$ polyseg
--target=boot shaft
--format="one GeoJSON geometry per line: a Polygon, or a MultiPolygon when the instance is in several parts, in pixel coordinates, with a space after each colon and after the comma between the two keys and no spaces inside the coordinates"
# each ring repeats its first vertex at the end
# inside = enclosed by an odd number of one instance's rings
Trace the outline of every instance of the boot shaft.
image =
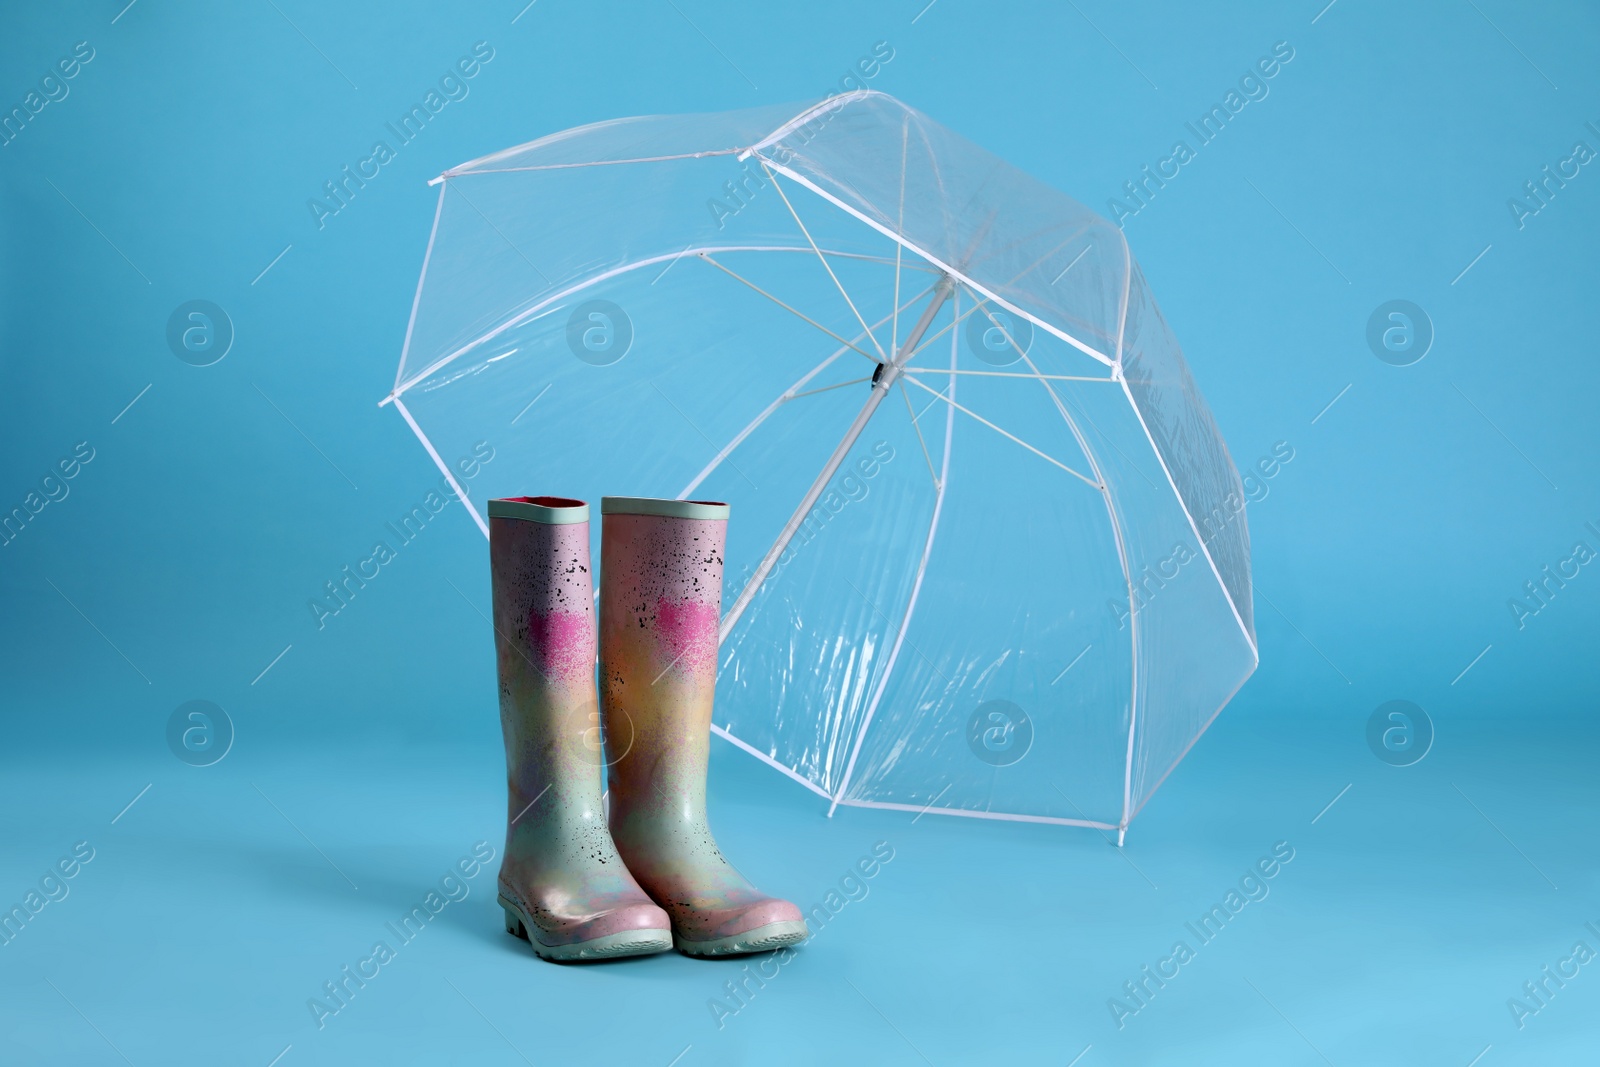
{"type": "Polygon", "coordinates": [[[600,620],[601,686],[607,726],[613,737],[632,735],[627,753],[612,752],[611,780],[613,812],[670,807],[678,817],[702,820],[713,696],[716,680],[723,561],[728,507],[719,503],[608,497],[602,500],[603,526],[600,620]]]}
{"type": "Polygon", "coordinates": [[[490,551],[495,626],[502,679],[517,678],[569,690],[590,688],[595,654],[594,606],[590,571],[588,506],[582,502],[552,496],[489,501],[490,551]]]}
{"type": "Polygon", "coordinates": [[[584,502],[553,497],[533,497],[489,501],[492,595],[501,709],[513,806],[524,796],[526,802],[547,786],[578,801],[599,796],[601,767],[600,724],[594,678],[596,636],[589,549],[588,507],[584,502]]]}

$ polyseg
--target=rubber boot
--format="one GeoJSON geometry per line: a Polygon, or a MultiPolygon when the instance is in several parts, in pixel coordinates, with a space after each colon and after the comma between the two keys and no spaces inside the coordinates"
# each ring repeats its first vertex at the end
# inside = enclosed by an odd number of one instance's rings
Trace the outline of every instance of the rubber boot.
{"type": "Polygon", "coordinates": [[[589,556],[588,505],[556,496],[490,500],[489,506],[493,611],[502,721],[508,768],[508,830],[498,887],[508,932],[528,940],[539,956],[551,960],[597,959],[653,953],[672,948],[668,916],[646,896],[622,862],[605,823],[602,792],[603,760],[595,682],[595,624],[589,556]]]}
{"type": "Polygon", "coordinates": [[[772,950],[804,940],[809,930],[795,904],[761,894],[728,863],[715,843],[706,817],[706,784],[716,667],[727,504],[607,496],[602,501],[603,522],[600,619],[602,706],[610,755],[610,828],[619,851],[644,890],[670,914],[675,947],[690,956],[721,956],[772,950]]]}

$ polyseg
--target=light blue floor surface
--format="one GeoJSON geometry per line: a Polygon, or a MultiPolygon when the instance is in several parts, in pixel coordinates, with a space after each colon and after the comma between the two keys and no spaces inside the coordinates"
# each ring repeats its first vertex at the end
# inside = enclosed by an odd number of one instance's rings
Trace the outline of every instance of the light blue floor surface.
{"type": "Polygon", "coordinates": [[[499,751],[375,751],[303,757],[245,749],[211,768],[84,757],[71,766],[8,762],[0,779],[0,809],[12,813],[0,881],[9,904],[84,840],[94,855],[0,952],[0,1033],[5,1063],[306,1065],[362,1063],[891,1064],[1029,1064],[1534,1065],[1593,1062],[1600,970],[1569,961],[1578,942],[1599,948],[1600,872],[1590,833],[1600,809],[1593,773],[1594,725],[1556,722],[1533,734],[1509,723],[1447,722],[1427,760],[1397,769],[1371,758],[1355,729],[1329,721],[1270,725],[1246,711],[1224,716],[1144,813],[1121,851],[1089,831],[844,809],[830,822],[810,794],[718,741],[713,772],[713,817],[725,850],[759,884],[830,916],[790,962],[698,962],[676,955],[585,966],[548,965],[502,931],[490,864],[406,944],[391,929],[481,840],[501,849],[499,751]],[[395,955],[319,1024],[308,1002],[365,958],[382,939],[395,955]],[[1199,924],[1275,848],[1272,878],[1245,881],[1238,914],[1199,924]],[[869,880],[848,877],[875,848],[893,855],[869,880]],[[1542,1005],[1523,986],[1544,982],[1542,1005]]]}

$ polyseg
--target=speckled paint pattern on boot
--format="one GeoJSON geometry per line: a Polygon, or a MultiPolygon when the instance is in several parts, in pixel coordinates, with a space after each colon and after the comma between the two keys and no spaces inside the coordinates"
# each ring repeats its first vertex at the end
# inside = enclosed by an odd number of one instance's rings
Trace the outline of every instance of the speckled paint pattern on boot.
{"type": "MultiPolygon", "coordinates": [[[[543,946],[572,946],[633,931],[666,930],[666,916],[646,896],[624,866],[606,827],[602,799],[602,762],[594,671],[596,636],[586,521],[551,523],[495,515],[491,509],[490,548],[501,713],[508,767],[508,832],[499,882],[501,895],[515,903],[535,928],[525,931],[543,946]]],[[[558,498],[521,498],[550,508],[563,506],[558,498]]]]}
{"type": "MultiPolygon", "coordinates": [[[[632,748],[610,767],[611,830],[620,852],[643,888],[670,914],[679,942],[713,943],[779,924],[803,923],[795,905],[760,893],[724,858],[711,833],[706,816],[706,778],[715,683],[726,520],[626,513],[628,498],[607,498],[603,527],[601,612],[602,692],[606,720],[625,720],[632,726],[632,748]]],[[[803,924],[785,934],[787,944],[804,937],[803,924]]]]}

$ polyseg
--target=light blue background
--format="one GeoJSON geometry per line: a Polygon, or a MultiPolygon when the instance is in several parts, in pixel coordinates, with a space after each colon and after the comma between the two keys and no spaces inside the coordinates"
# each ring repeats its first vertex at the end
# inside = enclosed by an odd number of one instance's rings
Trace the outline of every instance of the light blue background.
{"type": "Polygon", "coordinates": [[[1600,151],[1600,15],[1591,5],[1477,0],[1189,4],[812,3],[772,10],[711,0],[310,5],[301,0],[215,5],[112,1],[9,10],[0,40],[0,109],[10,110],[78,40],[96,55],[0,155],[0,507],[10,510],[82,440],[96,455],[1,554],[0,902],[9,906],[82,839],[96,856],[0,955],[0,1059],[9,1064],[625,1063],[1538,1064],[1592,1060],[1600,1043],[1600,964],[1585,967],[1519,1030],[1506,1003],[1581,940],[1600,951],[1596,699],[1600,568],[1586,567],[1520,630],[1506,602],[1600,527],[1596,353],[1600,164],[1590,164],[1519,230],[1506,202],[1581,139],[1600,151]],[[1295,454],[1250,509],[1262,667],[1137,821],[1121,854],[1091,833],[850,810],[825,821],[814,796],[718,743],[713,814],[725,848],[758,883],[811,907],[879,840],[896,858],[721,1030],[707,1007],[737,967],[668,956],[583,970],[545,965],[500,931],[488,873],[319,1032],[304,1005],[480,839],[500,846],[504,814],[483,537],[460,509],[449,510],[320,632],[305,604],[438,479],[415,437],[379,400],[391,384],[436,196],[425,179],[458,162],[577,124],[639,113],[708,111],[821,96],[884,39],[896,55],[871,82],[1098,210],[1281,40],[1296,56],[1126,229],[1240,467],[1287,441],[1295,454]],[[479,40],[496,50],[478,77],[322,230],[305,205],[479,40]],[[1281,840],[1296,850],[1271,887],[1119,1031],[1106,1004],[1281,840]],[[226,760],[199,770],[173,758],[163,732],[176,705],[215,700],[238,728],[226,760]],[[1416,701],[1438,731],[1426,760],[1395,769],[1367,749],[1366,719],[1386,699],[1416,701]],[[196,369],[167,350],[167,316],[191,298],[225,307],[238,334],[225,360],[196,369]],[[1422,305],[1437,333],[1426,359],[1395,368],[1366,347],[1368,314],[1395,297],[1422,305]]]}

